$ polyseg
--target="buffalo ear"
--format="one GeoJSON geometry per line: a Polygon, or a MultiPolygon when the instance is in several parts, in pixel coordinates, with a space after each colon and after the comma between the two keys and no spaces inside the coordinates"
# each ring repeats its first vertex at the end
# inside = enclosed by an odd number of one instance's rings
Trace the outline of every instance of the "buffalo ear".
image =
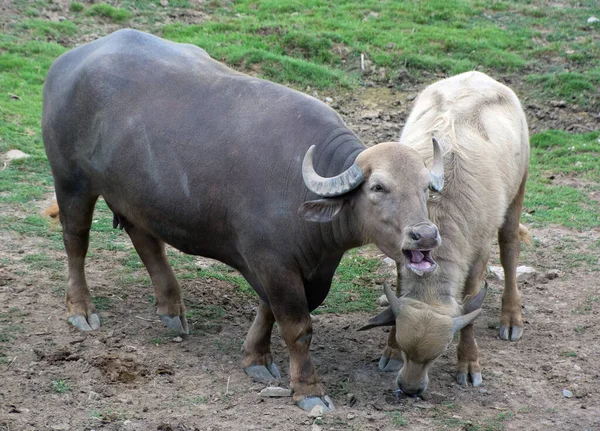
{"type": "Polygon", "coordinates": [[[485,280],[485,285],[478,293],[478,294],[471,298],[467,304],[463,306],[463,313],[468,314],[476,310],[481,308],[485,297],[487,292],[488,284],[485,280]]]}
{"type": "Polygon", "coordinates": [[[386,308],[386,309],[370,319],[365,326],[361,327],[358,331],[362,331],[381,326],[391,326],[395,324],[396,320],[393,312],[390,306],[386,308]]]}
{"type": "Polygon", "coordinates": [[[328,222],[334,219],[335,217],[341,210],[346,203],[346,198],[328,198],[326,199],[322,199],[304,202],[298,209],[298,214],[305,219],[314,222],[328,222]]]}

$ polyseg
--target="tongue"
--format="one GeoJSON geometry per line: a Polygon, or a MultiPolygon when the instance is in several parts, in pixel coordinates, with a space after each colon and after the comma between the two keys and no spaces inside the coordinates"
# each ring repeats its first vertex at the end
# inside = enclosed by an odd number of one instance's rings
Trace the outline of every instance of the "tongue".
{"type": "Polygon", "coordinates": [[[416,264],[417,264],[423,261],[424,257],[423,253],[418,250],[412,250],[411,253],[411,263],[416,264]]]}
{"type": "Polygon", "coordinates": [[[424,260],[422,261],[417,263],[411,262],[410,266],[415,269],[422,270],[427,270],[432,267],[432,264],[429,262],[424,260]]]}

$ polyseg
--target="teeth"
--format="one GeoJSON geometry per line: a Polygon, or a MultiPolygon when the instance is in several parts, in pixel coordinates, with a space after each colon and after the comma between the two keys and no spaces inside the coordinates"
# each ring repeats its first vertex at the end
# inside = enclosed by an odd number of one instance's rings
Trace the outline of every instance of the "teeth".
{"type": "Polygon", "coordinates": [[[415,268],[411,267],[410,269],[415,273],[420,276],[423,276],[424,274],[424,272],[415,268]]]}

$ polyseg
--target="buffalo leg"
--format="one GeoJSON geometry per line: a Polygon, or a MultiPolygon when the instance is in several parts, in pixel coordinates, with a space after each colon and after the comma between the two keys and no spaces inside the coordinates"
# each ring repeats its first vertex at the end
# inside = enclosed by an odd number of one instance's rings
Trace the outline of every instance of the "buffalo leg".
{"type": "MultiPolygon", "coordinates": [[[[100,320],[95,310],[87,284],[84,268],[85,260],[89,244],[89,235],[92,222],[93,212],[97,197],[83,194],[68,194],[62,191],[63,189],[57,180],[56,194],[59,207],[59,215],[61,224],[63,228],[63,239],[67,255],[68,265],[68,277],[66,293],[66,303],[68,311],[68,322],[80,330],[86,331],[97,330],[100,326],[100,320]]],[[[68,191],[71,187],[65,187],[68,191]]]]}
{"type": "MultiPolygon", "coordinates": [[[[379,361],[378,367],[381,371],[388,372],[397,372],[402,368],[403,362],[401,352],[396,340],[396,326],[394,325],[390,327],[387,345],[379,361]]],[[[397,277],[396,296],[401,297],[401,265],[397,264],[397,277]]]]}
{"type": "MultiPolygon", "coordinates": [[[[286,344],[290,354],[290,387],[294,394],[294,400],[301,408],[309,410],[316,405],[320,405],[326,410],[333,408],[333,404],[325,394],[325,388],[318,378],[315,367],[311,359],[309,351],[313,332],[311,319],[303,282],[295,271],[278,270],[275,274],[272,270],[269,279],[263,280],[262,284],[265,288],[273,315],[279,325],[280,333],[286,344]]],[[[264,259],[266,263],[274,259],[264,259]]]]}
{"type": "Polygon", "coordinates": [[[179,284],[166,257],[164,243],[140,228],[133,226],[126,226],[125,228],[136,250],[149,273],[155,292],[155,299],[156,311],[163,323],[168,327],[177,333],[188,334],[188,325],[185,315],[185,308],[181,296],[179,284]]]}
{"type": "Polygon", "coordinates": [[[272,330],[275,319],[271,310],[268,305],[261,301],[259,305],[256,317],[248,333],[243,346],[243,359],[242,364],[246,373],[257,381],[266,382],[278,379],[280,378],[280,374],[273,360],[270,348],[272,330]]]}
{"type": "MultiPolygon", "coordinates": [[[[460,332],[460,336],[457,351],[458,362],[457,367],[457,382],[462,386],[466,387],[469,379],[474,387],[480,386],[482,382],[481,367],[478,360],[478,347],[475,339],[473,322],[463,328],[460,332]]],[[[479,258],[471,268],[467,277],[463,293],[463,298],[475,296],[478,293],[483,275],[489,258],[489,250],[484,250],[479,252],[479,258]]]]}
{"type": "Polygon", "coordinates": [[[519,223],[524,196],[525,186],[525,179],[523,179],[518,193],[509,207],[506,214],[504,223],[498,234],[498,239],[500,251],[500,259],[504,270],[505,278],[505,286],[502,298],[502,303],[500,327],[499,334],[501,339],[515,341],[521,338],[523,333],[523,322],[521,312],[521,296],[518,290],[516,279],[516,272],[520,251],[519,223]]]}

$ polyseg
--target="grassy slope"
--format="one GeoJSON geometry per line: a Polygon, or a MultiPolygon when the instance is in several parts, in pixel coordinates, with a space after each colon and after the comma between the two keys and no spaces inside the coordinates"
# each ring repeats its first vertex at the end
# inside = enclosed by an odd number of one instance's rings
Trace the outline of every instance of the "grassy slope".
{"type": "MultiPolygon", "coordinates": [[[[227,9],[211,1],[212,20],[195,25],[170,24],[161,29],[164,36],[174,40],[202,45],[212,55],[238,69],[251,71],[272,80],[301,88],[309,85],[315,88],[356,87],[362,78],[357,72],[361,53],[393,83],[399,68],[408,68],[413,75],[436,73],[450,74],[476,68],[496,74],[516,74],[524,76],[531,92],[540,100],[559,98],[592,109],[600,108],[600,99],[596,97],[600,83],[600,26],[585,25],[585,18],[600,12],[594,1],[579,1],[580,8],[543,8],[536,2],[456,0],[414,1],[259,1],[241,0],[227,9]]],[[[39,18],[36,7],[17,1],[24,13],[0,35],[0,153],[16,148],[34,156],[0,171],[0,229],[46,238],[51,248],[61,248],[59,231],[38,214],[39,200],[52,190],[52,182],[41,139],[40,124],[42,83],[49,64],[66,49],[48,40],[77,37],[94,22],[122,22],[126,25],[157,28],[158,2],[123,1],[122,9],[99,4],[90,7],[74,2],[68,20],[52,22],[39,18]],[[11,215],[17,209],[27,214],[24,218],[11,215]]],[[[532,137],[533,155],[526,204],[526,222],[537,225],[555,223],[578,229],[598,227],[600,209],[597,201],[589,199],[589,192],[598,190],[600,172],[596,160],[600,149],[600,133],[577,134],[549,131],[532,137]],[[580,189],[554,183],[549,177],[561,174],[580,179],[583,185],[580,189]]],[[[377,261],[352,253],[344,261],[338,272],[333,291],[323,309],[333,311],[371,310],[379,290],[359,288],[374,285],[377,261]]],[[[110,250],[123,234],[112,230],[110,214],[105,206],[99,205],[92,246],[110,250]]],[[[122,276],[123,283],[146,282],[148,278],[136,276],[140,261],[134,256],[125,265],[122,276]]],[[[229,280],[250,291],[244,281],[219,265],[202,275],[229,280]]],[[[199,276],[189,257],[173,256],[174,263],[183,277],[199,276]]],[[[64,267],[47,263],[47,267],[59,279],[64,278],[64,267]]],[[[45,265],[41,256],[31,261],[31,265],[45,265]]],[[[189,7],[189,2],[172,2],[172,6],[189,7]]],[[[37,7],[47,5],[43,0],[37,0],[37,7]]]]}

